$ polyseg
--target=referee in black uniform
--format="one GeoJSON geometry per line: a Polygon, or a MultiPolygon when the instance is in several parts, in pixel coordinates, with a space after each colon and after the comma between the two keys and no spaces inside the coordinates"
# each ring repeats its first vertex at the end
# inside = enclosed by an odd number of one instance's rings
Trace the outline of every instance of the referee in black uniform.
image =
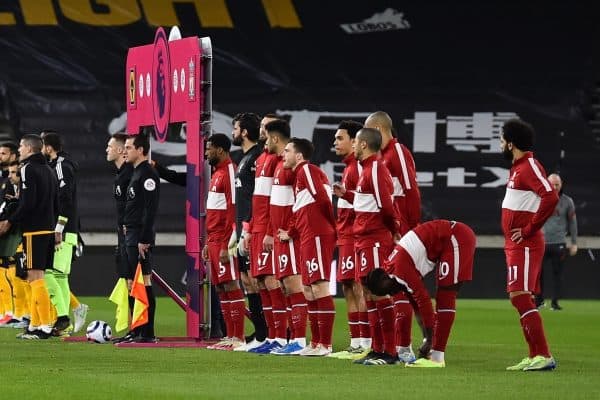
{"type": "Polygon", "coordinates": [[[152,251],[155,241],[155,231],[154,224],[159,204],[160,182],[159,177],[148,161],[149,141],[147,135],[139,134],[126,138],[125,146],[126,162],[132,165],[134,170],[126,190],[126,200],[123,218],[123,232],[125,236],[125,242],[128,272],[128,285],[130,289],[138,262],[141,263],[143,278],[149,303],[148,314],[148,323],[137,328],[133,338],[128,338],[127,341],[142,343],[152,343],[157,341],[154,334],[154,319],[156,303],[151,284],[152,262],[152,251]]]}
{"type": "MultiPolygon", "coordinates": [[[[24,264],[28,271],[28,278],[31,288],[31,308],[32,318],[30,324],[25,333],[18,337],[25,339],[48,339],[51,335],[53,322],[51,318],[51,304],[44,278],[45,270],[52,267],[55,248],[55,231],[58,227],[58,182],[55,174],[48,165],[45,157],[41,152],[43,145],[42,139],[37,135],[29,134],[22,137],[19,148],[20,160],[23,164],[20,172],[21,176],[21,184],[19,194],[19,205],[14,214],[4,221],[0,221],[0,235],[5,234],[13,225],[20,224],[23,233],[24,255],[24,264]]],[[[58,241],[61,235],[56,235],[58,241]]]]}
{"type": "MultiPolygon", "coordinates": [[[[128,136],[123,133],[116,133],[108,140],[106,151],[106,158],[108,162],[112,162],[116,168],[116,172],[113,187],[113,194],[115,201],[117,216],[117,223],[116,227],[118,242],[115,252],[116,270],[118,278],[130,279],[125,246],[125,236],[123,231],[127,189],[129,185],[134,168],[132,164],[126,162],[125,151],[125,143],[128,136]]],[[[130,309],[133,309],[133,298],[129,297],[130,309]]]]}

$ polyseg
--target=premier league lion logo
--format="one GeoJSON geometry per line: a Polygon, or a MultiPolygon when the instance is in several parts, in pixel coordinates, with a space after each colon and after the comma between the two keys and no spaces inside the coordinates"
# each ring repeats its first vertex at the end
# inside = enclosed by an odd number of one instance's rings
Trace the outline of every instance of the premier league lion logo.
{"type": "Polygon", "coordinates": [[[156,86],[157,102],[159,114],[160,119],[164,117],[165,110],[166,96],[166,88],[165,75],[166,75],[164,58],[162,50],[159,50],[158,55],[158,66],[156,72],[156,86]]]}

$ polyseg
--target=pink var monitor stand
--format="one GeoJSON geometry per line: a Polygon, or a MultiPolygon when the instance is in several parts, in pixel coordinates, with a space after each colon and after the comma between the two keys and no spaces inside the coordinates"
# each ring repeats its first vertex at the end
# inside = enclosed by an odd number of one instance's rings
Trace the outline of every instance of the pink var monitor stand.
{"type": "Polygon", "coordinates": [[[200,346],[203,339],[208,337],[210,325],[210,294],[207,270],[201,258],[201,250],[205,242],[205,208],[210,169],[205,166],[203,154],[204,140],[211,133],[212,111],[212,48],[210,38],[189,37],[176,39],[178,31],[171,33],[170,42],[163,28],[157,28],[153,44],[130,48],[127,55],[126,72],[127,134],[138,134],[143,127],[153,126],[156,133],[156,139],[161,142],[166,140],[169,123],[185,123],[187,134],[186,232],[187,276],[186,299],[182,299],[153,271],[153,281],[164,289],[186,312],[187,338],[162,338],[157,344],[121,344],[131,346],[167,346],[171,347],[200,346]]]}

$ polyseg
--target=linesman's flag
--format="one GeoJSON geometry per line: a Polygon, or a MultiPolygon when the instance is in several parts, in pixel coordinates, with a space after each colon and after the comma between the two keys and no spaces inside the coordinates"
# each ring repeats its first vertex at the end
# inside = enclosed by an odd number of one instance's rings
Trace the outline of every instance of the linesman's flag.
{"type": "Polygon", "coordinates": [[[142,273],[141,264],[138,262],[130,294],[135,299],[131,324],[131,330],[137,327],[148,323],[148,311],[149,303],[142,273]]]}
{"type": "Polygon", "coordinates": [[[125,278],[119,278],[109,298],[110,301],[116,304],[116,331],[119,332],[127,328],[128,324],[129,311],[128,296],[127,284],[125,278]]]}

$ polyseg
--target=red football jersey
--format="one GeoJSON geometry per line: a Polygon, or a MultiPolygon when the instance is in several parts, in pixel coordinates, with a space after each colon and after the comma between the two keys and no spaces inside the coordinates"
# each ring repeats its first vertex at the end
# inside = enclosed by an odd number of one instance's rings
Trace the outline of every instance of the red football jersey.
{"type": "Polygon", "coordinates": [[[506,246],[510,247],[517,244],[511,241],[511,235],[510,230],[516,228],[522,228],[522,235],[524,239],[519,245],[529,247],[544,245],[544,238],[541,229],[545,222],[552,214],[559,199],[546,177],[546,173],[543,167],[533,156],[533,152],[526,152],[523,157],[513,163],[511,168],[505,196],[502,205],[502,229],[504,233],[506,246]]]}
{"type": "Polygon", "coordinates": [[[273,237],[277,237],[278,229],[286,229],[292,216],[292,210],[295,200],[293,184],[294,186],[295,175],[293,169],[285,169],[283,166],[283,159],[279,157],[279,161],[276,165],[270,199],[270,222],[273,237]]]}
{"type": "Polygon", "coordinates": [[[385,148],[381,150],[383,160],[392,177],[394,188],[394,203],[396,207],[403,224],[402,229],[404,233],[410,229],[414,228],[420,222],[421,214],[421,200],[416,178],[416,171],[414,159],[409,149],[394,138],[392,138],[385,148]]]}
{"type": "MultiPolygon", "coordinates": [[[[336,227],[338,236],[337,245],[340,246],[351,244],[353,244],[354,240],[353,224],[354,224],[355,215],[352,203],[343,198],[338,198],[337,203],[337,210],[336,227]]],[[[358,162],[353,153],[342,159],[346,166],[343,172],[341,183],[344,188],[348,191],[354,192],[356,188],[360,173],[362,171],[362,167],[358,162]]]]}
{"type": "Polygon", "coordinates": [[[362,170],[354,193],[346,193],[352,202],[355,215],[353,229],[355,240],[355,248],[362,248],[370,246],[377,242],[391,240],[391,235],[400,231],[397,213],[393,203],[393,188],[392,177],[383,162],[377,159],[377,155],[373,155],[361,161],[362,170]]]}
{"type": "Polygon", "coordinates": [[[295,170],[296,176],[294,187],[295,201],[292,209],[293,213],[293,217],[290,223],[290,236],[294,236],[299,237],[301,244],[314,241],[315,236],[331,235],[335,238],[335,221],[333,213],[333,207],[331,199],[331,191],[326,174],[316,166],[307,162],[301,162],[295,170]]]}
{"type": "Polygon", "coordinates": [[[273,177],[278,158],[277,154],[272,154],[265,150],[256,160],[255,182],[254,191],[252,198],[252,216],[249,229],[251,233],[262,232],[266,232],[269,228],[269,201],[273,181],[273,177]]]}
{"type": "Polygon", "coordinates": [[[206,226],[208,242],[221,242],[226,249],[228,242],[235,226],[235,184],[234,180],[235,172],[235,168],[230,158],[214,167],[211,178],[206,207],[206,226]]]}

